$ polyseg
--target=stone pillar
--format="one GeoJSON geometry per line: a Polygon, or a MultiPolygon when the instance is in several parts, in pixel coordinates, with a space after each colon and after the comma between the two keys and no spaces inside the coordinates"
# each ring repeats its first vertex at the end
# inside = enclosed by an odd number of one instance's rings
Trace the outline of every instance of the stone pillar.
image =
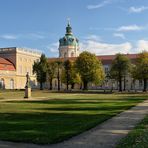
{"type": "Polygon", "coordinates": [[[27,71],[26,78],[26,83],[25,90],[25,94],[24,98],[30,98],[31,96],[31,91],[30,80],[29,73],[27,71]]]}

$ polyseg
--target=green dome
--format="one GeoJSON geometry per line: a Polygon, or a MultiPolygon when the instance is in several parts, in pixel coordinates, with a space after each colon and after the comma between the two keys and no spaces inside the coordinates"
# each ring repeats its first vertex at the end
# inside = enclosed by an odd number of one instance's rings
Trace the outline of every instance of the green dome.
{"type": "Polygon", "coordinates": [[[58,46],[69,46],[67,45],[75,46],[79,44],[79,42],[77,38],[73,36],[72,31],[72,29],[69,23],[68,24],[66,28],[66,33],[64,37],[59,40],[60,45],[58,46]]]}

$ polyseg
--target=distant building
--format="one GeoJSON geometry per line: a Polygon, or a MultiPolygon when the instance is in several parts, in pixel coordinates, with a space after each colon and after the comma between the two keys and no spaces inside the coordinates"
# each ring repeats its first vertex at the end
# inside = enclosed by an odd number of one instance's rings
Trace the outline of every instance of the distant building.
{"type": "Polygon", "coordinates": [[[79,40],[75,37],[74,36],[72,32],[72,26],[71,28],[69,21],[66,28],[66,33],[64,37],[59,40],[59,57],[62,58],[77,57],[79,56],[79,40]]]}
{"type": "MultiPolygon", "coordinates": [[[[15,47],[12,47],[8,48],[0,48],[0,89],[24,89],[26,81],[26,73],[29,72],[31,83],[32,88],[37,88],[38,86],[37,79],[36,81],[36,76],[32,73],[34,61],[36,61],[40,59],[41,53],[36,51],[20,48],[15,47]]],[[[49,62],[52,61],[60,60],[65,61],[63,60],[69,59],[73,61],[79,56],[79,40],[74,36],[72,32],[72,28],[69,22],[68,23],[66,29],[66,33],[64,37],[59,40],[59,58],[48,58],[49,62]]],[[[142,90],[143,86],[143,82],[142,80],[138,81],[133,80],[132,78],[128,76],[123,81],[123,87],[127,90],[142,90]]],[[[94,84],[90,83],[89,86],[90,89],[118,89],[118,82],[114,80],[111,80],[106,77],[104,84],[97,86],[94,84]]],[[[105,55],[101,56],[97,56],[97,58],[101,60],[103,65],[105,74],[107,75],[110,69],[111,65],[112,62],[115,57],[115,55],[105,55]]],[[[126,55],[131,61],[133,64],[138,55],[136,54],[126,54],[126,55]]],[[[57,89],[57,79],[53,79],[53,89],[57,89]]],[[[47,88],[49,87],[49,82],[47,81],[44,86],[47,88]]],[[[65,85],[61,83],[61,88],[65,90],[65,85]]]]}
{"type": "Polygon", "coordinates": [[[0,48],[0,88],[3,89],[24,89],[26,81],[26,74],[28,71],[31,79],[31,83],[32,87],[36,87],[37,85],[37,83],[35,75],[33,75],[32,70],[32,68],[34,61],[39,60],[41,53],[40,53],[36,51],[32,51],[27,49],[14,47],[11,47],[7,48],[0,48]]]}

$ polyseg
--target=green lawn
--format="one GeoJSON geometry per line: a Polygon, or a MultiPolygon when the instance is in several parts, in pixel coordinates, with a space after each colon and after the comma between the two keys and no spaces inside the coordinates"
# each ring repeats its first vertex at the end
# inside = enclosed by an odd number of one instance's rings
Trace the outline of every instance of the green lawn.
{"type": "Polygon", "coordinates": [[[121,140],[122,141],[118,144],[117,148],[124,148],[122,147],[127,148],[147,148],[148,146],[148,114],[139,125],[138,123],[138,127],[137,125],[134,130],[131,131],[128,135],[128,136],[121,140]]]}
{"type": "Polygon", "coordinates": [[[144,94],[96,94],[58,93],[50,93],[47,91],[33,91],[32,95],[36,100],[23,99],[24,93],[23,91],[7,91],[5,92],[1,91],[0,94],[0,139],[3,140],[18,141],[25,142],[29,142],[42,144],[53,143],[59,142],[63,140],[78,134],[97,125],[98,124],[127,109],[146,99],[148,95],[144,94]]]}

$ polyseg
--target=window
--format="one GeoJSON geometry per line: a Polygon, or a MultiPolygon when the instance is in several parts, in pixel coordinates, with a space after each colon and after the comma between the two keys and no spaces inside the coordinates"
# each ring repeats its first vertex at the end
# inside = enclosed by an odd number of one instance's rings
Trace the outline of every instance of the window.
{"type": "Polygon", "coordinates": [[[27,71],[27,67],[24,68],[24,72],[26,75],[27,71]]]}
{"type": "Polygon", "coordinates": [[[74,57],[74,52],[71,52],[71,57],[74,57]]]}
{"type": "Polygon", "coordinates": [[[142,80],[139,80],[139,87],[142,87],[143,85],[142,80]]]}
{"type": "Polygon", "coordinates": [[[105,67],[105,73],[106,75],[109,71],[109,68],[107,67],[105,67]]]}
{"type": "Polygon", "coordinates": [[[66,51],[64,54],[64,57],[68,56],[67,55],[66,51]]]}
{"type": "Polygon", "coordinates": [[[27,62],[27,60],[28,59],[24,58],[24,62],[27,62]]]}
{"type": "Polygon", "coordinates": [[[3,78],[0,80],[0,89],[5,89],[5,82],[3,78]]]}
{"type": "Polygon", "coordinates": [[[55,87],[57,87],[57,80],[55,80],[55,87]]]}
{"type": "Polygon", "coordinates": [[[19,65],[19,71],[18,69],[19,74],[22,74],[22,65],[19,65]]]}
{"type": "Polygon", "coordinates": [[[20,56],[19,61],[22,61],[22,57],[21,58],[20,56]]]}
{"type": "Polygon", "coordinates": [[[14,89],[14,80],[12,78],[10,81],[10,89],[14,89]]]}

